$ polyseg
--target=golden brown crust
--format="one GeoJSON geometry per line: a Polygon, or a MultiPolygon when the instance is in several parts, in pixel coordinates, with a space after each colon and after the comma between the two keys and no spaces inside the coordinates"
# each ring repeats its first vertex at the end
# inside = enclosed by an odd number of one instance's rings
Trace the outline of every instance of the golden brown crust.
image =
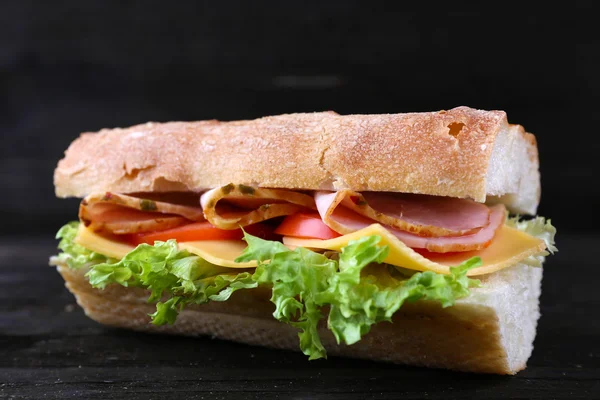
{"type": "MultiPolygon", "coordinates": [[[[351,346],[337,345],[331,333],[322,325],[320,333],[328,354],[414,365],[483,373],[513,374],[524,368],[527,356],[511,366],[502,335],[498,311],[492,307],[471,302],[444,309],[437,304],[422,301],[412,304],[407,304],[394,316],[392,324],[382,323],[377,325],[360,342],[351,346]]],[[[269,301],[269,290],[238,291],[225,303],[214,303],[198,306],[191,306],[181,313],[175,325],[157,327],[149,323],[148,314],[154,311],[154,306],[145,302],[149,294],[140,288],[125,288],[113,284],[102,291],[92,288],[81,272],[59,265],[58,270],[66,281],[66,285],[90,318],[107,325],[135,330],[196,336],[209,335],[222,339],[269,347],[294,350],[299,350],[297,331],[289,326],[274,320],[272,316],[273,306],[269,301]]]]}
{"type": "Polygon", "coordinates": [[[429,194],[456,197],[469,197],[483,202],[486,195],[486,176],[488,163],[496,136],[507,122],[505,113],[500,111],[483,111],[460,107],[444,112],[364,116],[354,115],[340,119],[324,157],[324,167],[341,179],[333,183],[336,188],[351,188],[358,191],[365,190],[393,191],[429,194]]]}
{"type": "Polygon", "coordinates": [[[149,123],[124,129],[103,130],[96,134],[86,133],[72,143],[55,171],[56,194],[61,197],[72,196],[81,197],[89,193],[107,191],[119,192],[200,191],[232,183],[277,188],[306,188],[317,187],[328,178],[326,171],[319,166],[325,120],[334,117],[333,113],[286,115],[262,118],[254,121],[218,122],[214,121],[188,122],[149,123]]]}
{"type": "MultiPolygon", "coordinates": [[[[111,191],[120,193],[162,191],[202,191],[231,183],[274,188],[318,190],[350,189],[360,191],[394,191],[469,198],[485,202],[486,194],[503,195],[505,190],[516,190],[516,186],[492,188],[486,186],[488,170],[495,142],[500,133],[510,129],[503,111],[483,111],[461,106],[448,111],[400,114],[340,116],[332,112],[281,115],[249,121],[223,122],[216,121],[151,123],[121,129],[103,130],[95,134],[86,133],[72,143],[55,171],[56,194],[61,197],[74,196],[82,197],[93,192],[111,191]]],[[[522,131],[518,133],[520,140],[533,140],[522,131]]]]}

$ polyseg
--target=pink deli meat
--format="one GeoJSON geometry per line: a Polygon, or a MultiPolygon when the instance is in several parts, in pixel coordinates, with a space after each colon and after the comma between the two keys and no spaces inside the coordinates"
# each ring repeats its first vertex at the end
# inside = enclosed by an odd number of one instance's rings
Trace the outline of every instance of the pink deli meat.
{"type": "Polygon", "coordinates": [[[347,234],[363,228],[376,222],[380,222],[393,234],[411,248],[424,249],[434,252],[455,252],[477,250],[484,248],[489,244],[504,221],[506,211],[503,205],[489,207],[478,203],[470,204],[469,200],[461,201],[457,199],[429,196],[418,196],[406,202],[406,195],[397,196],[401,199],[394,208],[393,203],[394,195],[388,194],[372,193],[360,195],[354,192],[316,192],[315,197],[316,205],[324,223],[340,234],[347,234]],[[406,218],[408,225],[403,222],[389,223],[393,219],[398,220],[406,218]],[[363,211],[366,207],[378,210],[374,213],[363,211]],[[422,206],[416,204],[417,200],[422,200],[422,206]],[[447,232],[445,236],[440,236],[443,231],[447,232]],[[358,202],[352,197],[358,195],[358,202]],[[469,232],[462,235],[458,232],[469,232]],[[400,212],[404,209],[405,213],[400,212]]]}

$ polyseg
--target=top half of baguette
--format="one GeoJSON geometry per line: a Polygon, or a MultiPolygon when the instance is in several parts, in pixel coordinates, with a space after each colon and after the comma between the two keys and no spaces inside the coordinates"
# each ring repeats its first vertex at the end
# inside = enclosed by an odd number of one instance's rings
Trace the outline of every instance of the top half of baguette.
{"type": "Polygon", "coordinates": [[[508,124],[505,112],[476,110],[466,107],[459,107],[447,111],[380,115],[339,115],[333,112],[279,115],[248,121],[223,122],[215,121],[148,123],[127,128],[105,129],[97,133],[85,133],[72,143],[55,171],[54,179],[57,197],[82,197],[92,192],[110,191],[123,193],[138,192],[200,191],[231,183],[274,188],[317,190],[334,190],[348,188],[359,191],[389,191],[469,198],[479,201],[503,202],[514,212],[535,214],[540,196],[540,181],[536,139],[519,125],[508,124]]]}

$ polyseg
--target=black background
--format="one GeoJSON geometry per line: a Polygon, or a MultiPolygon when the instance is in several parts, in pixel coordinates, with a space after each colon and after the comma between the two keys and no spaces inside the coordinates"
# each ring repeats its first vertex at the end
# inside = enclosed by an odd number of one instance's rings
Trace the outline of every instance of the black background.
{"type": "Polygon", "coordinates": [[[429,5],[416,12],[402,9],[401,2],[195,2],[176,2],[167,8],[163,2],[43,1],[3,2],[0,14],[0,126],[2,137],[0,153],[0,214],[3,233],[51,233],[66,221],[75,218],[77,200],[63,201],[53,197],[52,172],[67,146],[81,132],[153,121],[218,119],[234,120],[288,112],[334,110],[340,113],[378,113],[440,110],[464,104],[476,108],[506,110],[511,123],[519,123],[538,136],[543,184],[540,214],[550,217],[561,230],[594,230],[600,220],[592,204],[599,204],[600,190],[595,182],[600,146],[599,136],[600,40],[597,14],[592,2],[566,2],[555,8],[531,5],[508,9],[495,4],[484,11],[448,11],[429,5]],[[575,212],[585,212],[585,218],[574,218],[575,212]]]}
{"type": "Polygon", "coordinates": [[[596,183],[599,170],[600,134],[600,33],[598,11],[593,2],[567,2],[554,6],[546,2],[521,2],[517,8],[491,1],[485,8],[441,9],[438,4],[420,4],[420,10],[408,10],[406,2],[230,2],[176,2],[36,1],[0,1],[0,236],[0,394],[26,398],[119,398],[130,392],[132,398],[234,397],[250,389],[253,398],[317,397],[346,399],[353,393],[359,398],[446,398],[451,397],[600,398],[599,298],[597,294],[600,190],[596,183]],[[288,112],[334,110],[340,113],[386,113],[448,109],[459,105],[507,111],[510,122],[521,124],[538,137],[543,189],[540,214],[551,218],[558,228],[558,253],[545,266],[540,326],[529,368],[515,378],[485,377],[338,359],[308,364],[301,355],[202,339],[168,338],[110,330],[86,318],[63,287],[61,278],[44,264],[56,245],[51,236],[63,223],[76,218],[78,199],[60,200],[53,197],[52,172],[70,142],[82,132],[151,121],[219,119],[234,120],[288,112]]]}

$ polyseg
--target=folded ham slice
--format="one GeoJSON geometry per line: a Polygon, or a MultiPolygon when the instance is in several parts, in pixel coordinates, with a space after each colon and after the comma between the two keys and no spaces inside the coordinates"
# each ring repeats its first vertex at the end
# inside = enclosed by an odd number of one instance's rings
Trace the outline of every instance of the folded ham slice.
{"type": "MultiPolygon", "coordinates": [[[[418,235],[406,230],[397,229],[398,226],[405,226],[404,221],[398,222],[393,226],[387,222],[394,219],[394,215],[384,215],[380,212],[375,211],[376,219],[355,212],[357,206],[361,211],[368,207],[364,204],[357,204],[352,199],[348,200],[356,206],[353,206],[344,200],[357,194],[353,192],[348,193],[338,192],[316,192],[315,197],[316,205],[323,222],[338,233],[345,234],[351,233],[372,224],[376,221],[386,225],[389,231],[411,248],[424,249],[434,252],[452,252],[476,250],[482,249],[491,242],[497,230],[503,223],[506,211],[503,205],[494,206],[489,208],[484,205],[480,205],[486,208],[485,219],[485,225],[475,228],[474,224],[481,224],[483,216],[470,216],[467,207],[474,213],[480,213],[479,208],[463,203],[458,203],[452,199],[440,197],[429,199],[424,203],[432,206],[429,210],[424,207],[420,210],[427,215],[419,217],[415,211],[416,207],[411,208],[409,225],[419,227],[419,232],[423,234],[431,232],[431,225],[415,224],[415,221],[441,222],[445,225],[443,229],[453,228],[452,235],[448,236],[432,236],[418,235]],[[451,207],[442,205],[432,205],[437,201],[442,202],[451,201],[456,213],[455,218],[464,218],[471,222],[466,223],[457,221],[453,223],[448,211],[451,207]],[[463,230],[471,233],[457,236],[456,232],[463,230]],[[460,209],[460,204],[464,204],[465,209],[460,209]],[[440,210],[440,216],[434,215],[440,210]],[[470,225],[472,229],[463,229],[470,225]]],[[[379,209],[391,209],[392,205],[386,205],[379,209]]],[[[381,206],[380,198],[374,204],[381,206]]],[[[433,229],[439,234],[440,230],[433,229]]]]}
{"type": "Polygon", "coordinates": [[[79,218],[86,226],[96,232],[116,234],[127,234],[165,230],[194,221],[203,221],[204,217],[201,207],[177,204],[129,195],[109,193],[96,193],[88,196],[81,201],[79,212],[79,218]]]}
{"type": "Polygon", "coordinates": [[[213,189],[201,195],[201,203],[206,219],[214,226],[221,229],[235,229],[277,217],[289,215],[304,210],[315,210],[315,202],[313,196],[289,190],[256,188],[243,185],[228,184],[228,185],[213,189]]]}
{"type": "Polygon", "coordinates": [[[461,236],[474,233],[489,224],[490,209],[483,204],[466,199],[453,198],[412,194],[372,192],[357,193],[350,190],[343,190],[333,193],[333,201],[329,196],[327,201],[332,203],[329,208],[335,207],[339,204],[384,225],[423,236],[433,237],[444,236],[461,236]]]}

